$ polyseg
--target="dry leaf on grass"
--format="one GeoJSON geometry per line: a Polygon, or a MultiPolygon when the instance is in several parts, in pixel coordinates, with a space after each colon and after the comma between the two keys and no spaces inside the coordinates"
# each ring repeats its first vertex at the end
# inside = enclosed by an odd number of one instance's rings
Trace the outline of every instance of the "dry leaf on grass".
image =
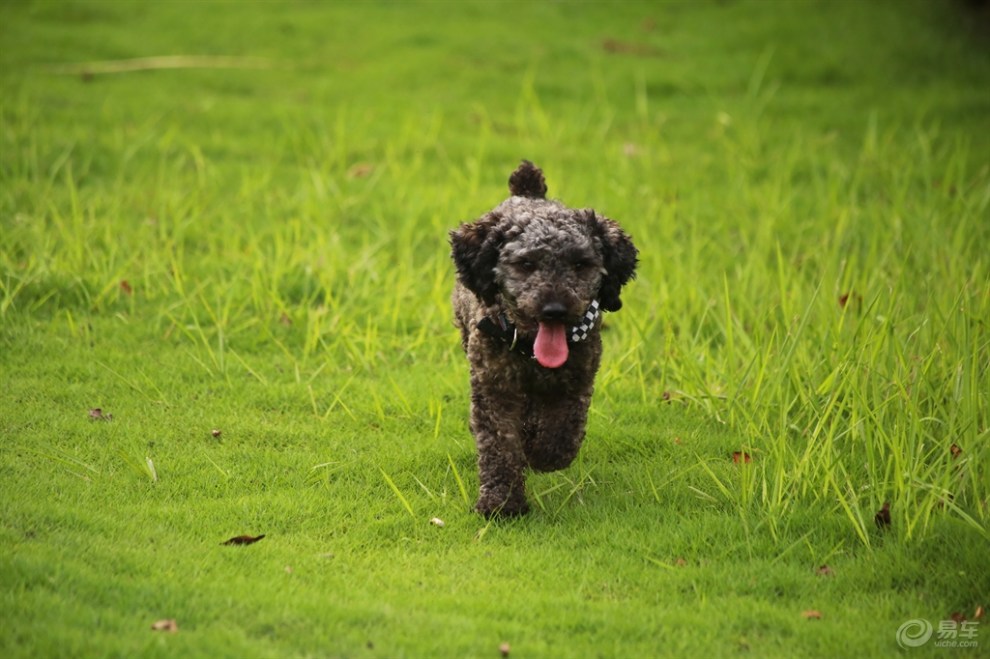
{"type": "Polygon", "coordinates": [[[819,566],[815,571],[817,575],[822,576],[832,576],[834,573],[831,567],[826,564],[822,564],[824,565],[819,566]]]}
{"type": "Polygon", "coordinates": [[[885,502],[880,510],[875,514],[875,522],[879,529],[885,529],[891,525],[890,502],[885,502]]]}
{"type": "Polygon", "coordinates": [[[817,610],[806,610],[801,613],[801,617],[805,619],[812,620],[818,620],[822,618],[822,613],[817,610]]]}
{"type": "Polygon", "coordinates": [[[178,626],[175,619],[163,619],[155,622],[151,625],[151,629],[155,631],[159,631],[171,633],[178,633],[178,626]]]}
{"type": "Polygon", "coordinates": [[[357,163],[350,167],[347,173],[348,178],[363,178],[368,176],[373,173],[374,169],[373,165],[369,163],[357,163]]]}
{"type": "Polygon", "coordinates": [[[225,545],[248,545],[259,541],[267,536],[263,534],[258,536],[242,535],[233,537],[220,544],[225,545]]]}
{"type": "Polygon", "coordinates": [[[623,154],[627,157],[634,157],[638,156],[641,152],[641,148],[637,144],[629,142],[623,143],[623,154]]]}
{"type": "Polygon", "coordinates": [[[104,414],[101,408],[93,408],[89,410],[89,418],[94,421],[112,421],[113,417],[112,414],[104,414]]]}
{"type": "Polygon", "coordinates": [[[658,57],[664,55],[661,50],[649,44],[635,43],[623,41],[611,38],[602,39],[601,46],[606,52],[613,54],[621,54],[632,55],[642,57],[658,57]]]}
{"type": "Polygon", "coordinates": [[[739,451],[735,451],[732,455],[733,462],[737,464],[742,463],[752,463],[752,458],[750,454],[746,452],[739,451]]]}
{"type": "Polygon", "coordinates": [[[852,291],[843,294],[839,296],[838,301],[840,307],[845,308],[850,304],[855,311],[861,310],[863,300],[862,295],[852,291]]]}

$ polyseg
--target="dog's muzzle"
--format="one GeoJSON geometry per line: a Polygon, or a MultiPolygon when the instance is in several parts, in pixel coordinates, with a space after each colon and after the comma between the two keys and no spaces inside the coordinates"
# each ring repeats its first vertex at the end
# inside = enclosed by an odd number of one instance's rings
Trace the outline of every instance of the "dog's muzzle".
{"type": "MultiPolygon", "coordinates": [[[[510,322],[507,315],[503,312],[493,317],[486,316],[477,323],[477,328],[487,335],[497,339],[508,345],[510,350],[523,354],[529,357],[533,357],[533,341],[520,336],[515,325],[510,322]]],[[[581,342],[587,339],[602,313],[599,301],[593,300],[578,323],[568,328],[567,335],[567,341],[572,344],[581,342]]]]}

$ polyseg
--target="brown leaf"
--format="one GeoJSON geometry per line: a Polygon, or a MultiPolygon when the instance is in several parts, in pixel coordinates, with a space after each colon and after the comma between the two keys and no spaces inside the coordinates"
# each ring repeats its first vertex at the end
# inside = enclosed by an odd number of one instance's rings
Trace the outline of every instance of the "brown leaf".
{"type": "Polygon", "coordinates": [[[845,308],[849,305],[851,305],[853,310],[858,311],[861,309],[863,299],[861,295],[853,291],[849,291],[839,296],[838,301],[840,307],[845,308]]]}
{"type": "Polygon", "coordinates": [[[880,510],[875,514],[875,522],[879,529],[885,529],[891,525],[890,504],[889,502],[885,502],[880,510]]]}
{"type": "Polygon", "coordinates": [[[750,454],[746,452],[740,451],[735,451],[732,455],[733,462],[737,464],[742,463],[752,463],[752,458],[750,454]]]}
{"type": "Polygon", "coordinates": [[[350,178],[363,178],[369,176],[374,170],[374,166],[369,163],[356,163],[348,170],[347,175],[350,178]]]}
{"type": "Polygon", "coordinates": [[[832,576],[834,573],[831,567],[826,564],[823,564],[815,570],[816,574],[820,576],[832,576]]]}
{"type": "Polygon", "coordinates": [[[953,443],[950,447],[950,452],[953,458],[959,458],[962,453],[962,450],[957,444],[953,443]]]}
{"type": "Polygon", "coordinates": [[[178,633],[178,626],[175,619],[163,619],[155,622],[151,625],[151,629],[155,631],[159,631],[171,633],[178,633]]]}
{"type": "Polygon", "coordinates": [[[806,610],[801,613],[801,617],[805,619],[812,620],[818,620],[822,618],[822,613],[817,610],[806,610]]]}
{"type": "Polygon", "coordinates": [[[977,606],[972,619],[974,620],[981,620],[984,616],[984,606],[977,606]]]}
{"type": "Polygon", "coordinates": [[[950,614],[950,619],[957,623],[961,623],[967,620],[966,616],[962,613],[957,611],[950,614]]]}
{"type": "Polygon", "coordinates": [[[660,56],[664,53],[659,49],[649,44],[635,43],[627,42],[612,38],[602,39],[601,46],[606,52],[614,54],[626,54],[644,57],[655,57],[660,56]]]}
{"type": "Polygon", "coordinates": [[[113,417],[112,414],[104,414],[101,408],[93,408],[89,410],[89,418],[94,421],[112,421],[113,417]]]}
{"type": "Polygon", "coordinates": [[[127,280],[121,280],[120,285],[121,291],[126,295],[131,295],[133,292],[133,288],[127,280]]]}
{"type": "Polygon", "coordinates": [[[248,545],[259,541],[267,536],[263,534],[258,536],[242,535],[233,537],[220,544],[225,545],[248,545]]]}

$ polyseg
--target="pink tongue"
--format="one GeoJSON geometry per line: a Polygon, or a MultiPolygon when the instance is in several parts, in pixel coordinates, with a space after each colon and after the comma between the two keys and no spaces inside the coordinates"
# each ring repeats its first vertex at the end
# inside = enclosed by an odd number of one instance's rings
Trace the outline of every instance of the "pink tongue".
{"type": "Polygon", "coordinates": [[[534,343],[534,355],[541,366],[548,368],[557,368],[565,363],[568,357],[568,347],[566,339],[566,329],[564,324],[558,323],[549,323],[541,322],[534,343]]]}

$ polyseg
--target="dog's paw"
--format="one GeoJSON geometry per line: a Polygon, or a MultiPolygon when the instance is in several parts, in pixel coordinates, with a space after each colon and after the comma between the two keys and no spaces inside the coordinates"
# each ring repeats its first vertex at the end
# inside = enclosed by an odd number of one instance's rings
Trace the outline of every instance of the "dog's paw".
{"type": "Polygon", "coordinates": [[[524,496],[516,496],[510,495],[507,499],[490,496],[484,496],[480,497],[475,507],[475,511],[489,519],[509,518],[522,516],[529,512],[529,505],[524,496]]]}

